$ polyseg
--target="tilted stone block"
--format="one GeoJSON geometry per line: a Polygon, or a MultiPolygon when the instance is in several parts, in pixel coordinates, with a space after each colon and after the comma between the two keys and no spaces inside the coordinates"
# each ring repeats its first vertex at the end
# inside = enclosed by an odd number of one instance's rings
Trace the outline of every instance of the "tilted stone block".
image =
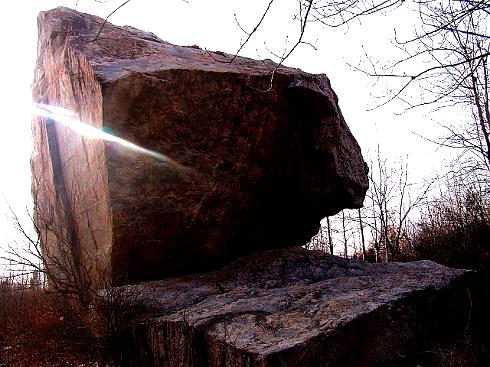
{"type": "Polygon", "coordinates": [[[361,207],[368,186],[367,169],[359,147],[343,118],[327,76],[309,74],[272,63],[239,57],[230,62],[232,55],[172,45],[151,34],[128,27],[118,27],[106,22],[102,29],[103,19],[64,8],[58,8],[39,14],[38,56],[33,94],[36,103],[66,109],[34,119],[33,188],[37,218],[44,240],[53,253],[61,253],[64,242],[70,243],[70,251],[81,259],[76,263],[90,276],[108,276],[115,285],[214,269],[239,256],[261,249],[304,245],[317,231],[320,219],[344,209],[361,207]],[[146,154],[114,141],[104,141],[85,136],[73,130],[73,119],[107,132],[158,154],[146,154]]]}

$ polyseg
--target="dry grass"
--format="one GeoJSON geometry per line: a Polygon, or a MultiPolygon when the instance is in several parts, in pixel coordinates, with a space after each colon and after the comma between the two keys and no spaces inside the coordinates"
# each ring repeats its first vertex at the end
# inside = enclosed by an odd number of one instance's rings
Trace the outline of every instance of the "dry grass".
{"type": "Polygon", "coordinates": [[[92,304],[90,313],[78,309],[68,302],[66,296],[48,291],[44,286],[31,286],[30,282],[21,283],[8,279],[0,282],[0,367],[49,366],[138,366],[134,357],[135,350],[132,335],[132,320],[138,309],[136,299],[130,292],[115,288],[106,290],[103,296],[97,297],[92,304]]]}
{"type": "Polygon", "coordinates": [[[90,365],[100,359],[100,349],[95,347],[96,343],[69,308],[66,308],[60,298],[41,287],[34,287],[7,279],[0,282],[0,364],[11,367],[18,366],[73,366],[90,365]]]}

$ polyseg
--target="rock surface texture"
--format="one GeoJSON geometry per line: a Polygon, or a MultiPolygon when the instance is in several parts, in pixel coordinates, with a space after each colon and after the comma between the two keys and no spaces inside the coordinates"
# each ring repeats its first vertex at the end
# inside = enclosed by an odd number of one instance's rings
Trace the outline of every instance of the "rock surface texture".
{"type": "Polygon", "coordinates": [[[244,257],[216,272],[144,283],[121,288],[125,295],[122,299],[131,299],[134,305],[142,306],[146,311],[140,311],[135,333],[143,364],[150,366],[224,366],[272,366],[294,367],[406,365],[414,366],[417,352],[430,350],[432,342],[441,342],[466,329],[471,311],[471,301],[467,287],[474,273],[468,271],[448,268],[429,261],[375,264],[347,260],[315,251],[308,251],[298,248],[265,251],[244,257]]]}
{"type": "Polygon", "coordinates": [[[60,236],[80,245],[74,250],[93,273],[109,273],[116,284],[159,278],[215,269],[232,259],[255,250],[305,244],[316,232],[321,219],[342,209],[360,207],[368,186],[367,169],[358,146],[343,118],[328,78],[281,66],[276,70],[270,92],[270,73],[277,66],[269,61],[259,61],[238,57],[230,64],[231,55],[172,45],[151,34],[128,27],[117,27],[99,18],[64,8],[39,13],[38,56],[34,86],[34,101],[72,111],[70,117],[166,156],[163,160],[131,150],[120,144],[82,137],[70,124],[61,124],[55,116],[34,119],[33,188],[38,213],[49,237],[55,242],[60,236]]]}

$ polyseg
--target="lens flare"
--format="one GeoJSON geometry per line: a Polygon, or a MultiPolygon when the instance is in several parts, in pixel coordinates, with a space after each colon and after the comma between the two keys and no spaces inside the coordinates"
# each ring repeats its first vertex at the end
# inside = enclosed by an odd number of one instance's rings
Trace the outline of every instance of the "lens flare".
{"type": "Polygon", "coordinates": [[[141,153],[161,161],[180,166],[180,165],[164,154],[142,147],[128,141],[79,121],[76,117],[76,113],[58,106],[51,105],[40,103],[34,103],[34,114],[43,117],[51,119],[67,127],[77,133],[90,139],[97,139],[115,143],[123,147],[136,152],[141,153]]]}

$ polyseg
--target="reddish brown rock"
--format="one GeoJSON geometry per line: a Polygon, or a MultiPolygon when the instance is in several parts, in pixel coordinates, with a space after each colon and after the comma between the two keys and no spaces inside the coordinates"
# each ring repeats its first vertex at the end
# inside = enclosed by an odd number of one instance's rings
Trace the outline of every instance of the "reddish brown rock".
{"type": "Polygon", "coordinates": [[[368,185],[367,170],[358,145],[342,117],[335,95],[326,76],[308,74],[296,69],[280,67],[275,74],[271,91],[263,92],[269,87],[271,63],[238,57],[232,64],[227,62],[229,55],[169,44],[153,35],[128,27],[117,27],[107,22],[96,40],[103,19],[64,8],[59,8],[39,14],[39,37],[34,96],[36,102],[58,106],[73,111],[75,118],[146,148],[164,154],[168,159],[162,161],[115,144],[83,137],[66,126],[42,117],[34,119],[33,188],[36,199],[36,213],[44,218],[45,240],[60,241],[60,236],[75,247],[69,250],[81,258],[80,263],[96,274],[108,274],[118,284],[212,269],[238,256],[255,250],[304,244],[317,232],[321,218],[343,209],[361,206],[368,185]]]}
{"type": "Polygon", "coordinates": [[[136,313],[133,345],[139,362],[146,366],[172,367],[177,366],[247,367],[286,367],[413,366],[421,364],[428,350],[462,335],[468,327],[473,310],[471,289],[476,273],[465,270],[448,268],[430,261],[372,264],[343,259],[316,251],[292,248],[260,252],[240,259],[217,272],[144,283],[108,291],[130,301],[133,309],[145,310],[136,313]]]}

